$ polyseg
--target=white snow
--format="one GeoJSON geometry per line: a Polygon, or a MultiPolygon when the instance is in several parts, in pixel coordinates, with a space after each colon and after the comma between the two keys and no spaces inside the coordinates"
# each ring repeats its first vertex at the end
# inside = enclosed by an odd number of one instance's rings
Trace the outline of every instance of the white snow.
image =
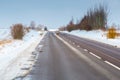
{"type": "MultiPolygon", "coordinates": [[[[24,36],[23,40],[15,40],[11,39],[13,40],[9,43],[4,44],[0,45],[0,65],[1,63],[0,68],[0,80],[9,80],[13,79],[17,80],[14,78],[25,76],[29,71],[34,62],[33,60],[32,62],[32,58],[33,58],[31,53],[35,50],[35,48],[41,40],[45,34],[47,32],[39,32],[32,30],[24,36]]],[[[9,38],[9,40],[11,36],[10,35],[10,30],[8,29],[0,29],[1,33],[0,31],[0,39],[1,41],[9,38]]]]}
{"type": "Polygon", "coordinates": [[[1,40],[5,39],[3,40],[7,39],[10,39],[11,38],[10,33],[10,29],[0,29],[0,40],[1,40]]]}
{"type": "Polygon", "coordinates": [[[60,31],[57,29],[51,29],[48,31],[60,31]]]}
{"type": "Polygon", "coordinates": [[[118,37],[114,39],[109,39],[106,37],[106,33],[108,33],[100,30],[87,31],[81,30],[75,30],[77,31],[73,31],[69,33],[70,32],[65,32],[67,33],[78,36],[80,37],[89,39],[101,42],[107,44],[118,47],[120,48],[120,37],[118,37]]]}

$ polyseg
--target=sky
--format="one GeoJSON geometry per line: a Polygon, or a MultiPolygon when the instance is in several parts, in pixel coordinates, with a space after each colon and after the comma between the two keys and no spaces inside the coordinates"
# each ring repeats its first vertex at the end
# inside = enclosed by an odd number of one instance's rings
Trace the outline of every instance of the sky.
{"type": "Polygon", "coordinates": [[[37,24],[35,25],[41,24],[46,26],[50,29],[53,29],[58,28],[62,26],[64,26],[69,23],[69,21],[73,18],[76,23],[77,20],[81,20],[83,16],[87,13],[87,11],[95,6],[98,6],[99,4],[104,5],[106,5],[108,9],[109,14],[108,17],[108,25],[116,24],[116,25],[120,24],[120,4],[120,0],[0,0],[0,28],[8,28],[14,24],[19,23],[21,23],[25,25],[29,26],[31,21],[33,21],[37,24]]]}

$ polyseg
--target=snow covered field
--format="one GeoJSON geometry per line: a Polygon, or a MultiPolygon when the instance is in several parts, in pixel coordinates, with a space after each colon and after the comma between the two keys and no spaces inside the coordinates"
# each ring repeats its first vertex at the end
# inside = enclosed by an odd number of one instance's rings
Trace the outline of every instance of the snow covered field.
{"type": "Polygon", "coordinates": [[[11,38],[10,33],[10,29],[0,29],[0,40],[9,39],[11,38]]]}
{"type": "Polygon", "coordinates": [[[32,54],[31,54],[34,50],[35,48],[41,40],[45,34],[47,32],[44,32],[43,31],[43,35],[40,35],[41,32],[34,31],[32,30],[24,36],[23,40],[14,40],[11,38],[9,29],[0,29],[0,39],[1,41],[9,39],[11,40],[11,42],[3,44],[0,45],[0,80],[12,80],[12,79],[16,80],[17,77],[21,77],[27,74],[29,71],[34,62],[33,60],[32,62],[32,54]]]}
{"type": "MultiPolygon", "coordinates": [[[[74,35],[85,38],[97,41],[107,44],[118,47],[120,48],[120,37],[119,37],[115,39],[107,39],[106,34],[107,33],[100,30],[91,31],[87,31],[81,30],[82,31],[78,30],[77,31],[73,31],[68,34],[70,34],[74,35]]],[[[68,33],[68,32],[67,31],[67,33],[68,33]]]]}

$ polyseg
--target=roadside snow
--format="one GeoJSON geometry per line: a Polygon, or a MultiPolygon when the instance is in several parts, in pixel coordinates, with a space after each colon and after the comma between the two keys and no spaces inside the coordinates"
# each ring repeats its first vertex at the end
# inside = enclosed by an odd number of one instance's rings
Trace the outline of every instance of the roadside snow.
{"type": "MultiPolygon", "coordinates": [[[[118,47],[120,48],[120,37],[119,37],[115,39],[107,39],[106,34],[107,33],[100,30],[88,31],[80,30],[82,31],[78,30],[75,30],[77,31],[73,31],[68,34],[70,34],[75,35],[80,37],[89,39],[101,42],[107,44],[118,47]]],[[[68,33],[67,31],[66,33],[68,33]]]]}
{"type": "Polygon", "coordinates": [[[10,29],[0,29],[0,40],[10,39],[11,38],[10,33],[10,29]]]}
{"type": "MultiPolygon", "coordinates": [[[[42,35],[40,35],[40,32],[34,31],[32,30],[24,36],[23,40],[12,40],[12,42],[4,45],[0,45],[0,64],[1,62],[0,69],[0,80],[12,80],[12,79],[16,80],[17,77],[21,77],[25,75],[29,72],[30,68],[34,62],[33,60],[32,62],[32,54],[31,54],[35,49],[35,48],[41,40],[45,34],[46,32],[42,35]]],[[[0,37],[1,36],[7,35],[3,33],[7,33],[6,29],[5,31],[3,30],[4,31],[0,33],[0,37]]],[[[5,36],[6,37],[1,37],[1,40],[3,40],[7,37],[5,36]]],[[[9,35],[9,32],[8,33],[9,35]]]]}

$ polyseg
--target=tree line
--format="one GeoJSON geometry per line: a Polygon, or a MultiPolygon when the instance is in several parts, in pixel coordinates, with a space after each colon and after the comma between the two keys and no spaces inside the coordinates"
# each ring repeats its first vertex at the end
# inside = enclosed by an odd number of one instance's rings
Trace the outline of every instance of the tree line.
{"type": "Polygon", "coordinates": [[[107,24],[107,14],[108,16],[107,8],[101,5],[97,6],[99,7],[95,7],[92,9],[88,10],[86,15],[84,15],[84,16],[80,21],[75,24],[73,21],[73,18],[66,26],[62,27],[59,28],[60,31],[65,31],[65,30],[70,32],[74,30],[87,30],[87,31],[100,29],[104,30],[108,27],[106,26],[107,24]]]}

